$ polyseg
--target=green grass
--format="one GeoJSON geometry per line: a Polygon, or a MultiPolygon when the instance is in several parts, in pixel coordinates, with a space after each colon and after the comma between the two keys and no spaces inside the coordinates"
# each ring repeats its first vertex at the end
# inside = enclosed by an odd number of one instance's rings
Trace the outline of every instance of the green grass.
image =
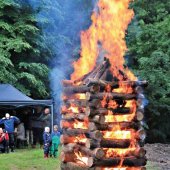
{"type": "MultiPolygon", "coordinates": [[[[23,149],[19,150],[15,151],[17,152],[6,154],[0,154],[0,170],[60,170],[60,162],[59,158],[54,158],[44,159],[43,156],[43,150],[41,149],[26,149],[22,150],[23,149]]],[[[153,165],[149,162],[148,162],[147,166],[147,170],[160,170],[153,165]]]]}
{"type": "Polygon", "coordinates": [[[154,165],[152,165],[154,164],[148,161],[147,164],[146,168],[148,169],[146,170],[162,170],[159,168],[154,165]]]}
{"type": "Polygon", "coordinates": [[[58,158],[52,158],[44,159],[43,156],[43,150],[41,149],[28,149],[24,150],[17,150],[16,152],[7,154],[0,154],[0,170],[60,170],[60,162],[58,158]]]}

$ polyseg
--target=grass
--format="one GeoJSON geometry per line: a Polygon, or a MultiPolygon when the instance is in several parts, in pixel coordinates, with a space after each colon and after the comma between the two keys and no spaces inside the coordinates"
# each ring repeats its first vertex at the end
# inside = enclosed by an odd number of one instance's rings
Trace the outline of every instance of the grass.
{"type": "MultiPolygon", "coordinates": [[[[43,150],[41,149],[23,149],[19,150],[16,150],[16,152],[8,154],[0,154],[0,170],[60,170],[60,162],[59,158],[54,158],[44,159],[43,156],[43,150]]],[[[149,162],[148,162],[147,166],[147,170],[160,170],[153,165],[149,162]]]]}
{"type": "Polygon", "coordinates": [[[17,150],[16,152],[8,154],[0,154],[0,169],[3,170],[60,170],[60,162],[58,158],[54,158],[44,159],[43,157],[43,153],[42,149],[26,149],[24,150],[17,150]]]}
{"type": "Polygon", "coordinates": [[[157,165],[152,165],[154,164],[148,161],[147,164],[146,169],[149,170],[162,170],[159,168],[155,166],[157,165]]]}

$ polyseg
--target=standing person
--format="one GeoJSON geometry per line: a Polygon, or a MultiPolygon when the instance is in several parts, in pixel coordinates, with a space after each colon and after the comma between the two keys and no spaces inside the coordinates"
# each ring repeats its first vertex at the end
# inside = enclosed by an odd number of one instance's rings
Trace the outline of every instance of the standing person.
{"type": "Polygon", "coordinates": [[[24,146],[24,140],[26,139],[25,136],[25,127],[23,122],[20,122],[17,128],[17,147],[19,148],[24,146]]]}
{"type": "Polygon", "coordinates": [[[56,125],[54,125],[54,130],[51,135],[52,145],[51,143],[50,152],[50,157],[54,156],[55,158],[57,156],[58,148],[58,147],[60,143],[60,132],[58,130],[58,126],[56,125]]]}
{"type": "Polygon", "coordinates": [[[1,128],[0,129],[0,148],[3,154],[5,152],[9,153],[9,137],[7,132],[6,134],[6,131],[1,128]]]}
{"type": "Polygon", "coordinates": [[[20,122],[20,121],[17,117],[13,116],[9,116],[11,115],[8,113],[6,113],[5,118],[4,116],[1,120],[0,118],[0,124],[4,124],[5,129],[7,132],[9,136],[9,146],[11,150],[11,152],[14,152],[14,142],[15,144],[14,137],[14,125],[15,123],[19,124],[20,122]]]}
{"type": "Polygon", "coordinates": [[[39,120],[43,122],[44,126],[44,128],[47,127],[51,127],[51,118],[50,109],[49,108],[45,108],[43,112],[37,120],[39,120]]]}
{"type": "Polygon", "coordinates": [[[44,150],[44,158],[48,158],[51,141],[50,127],[49,129],[49,127],[45,127],[45,130],[43,134],[44,150]]]}
{"type": "Polygon", "coordinates": [[[42,135],[43,137],[43,132],[45,127],[51,127],[51,117],[50,110],[49,108],[45,108],[38,118],[35,120],[39,121],[39,122],[41,126],[33,131],[33,135],[34,141],[33,143],[35,147],[36,143],[37,140],[35,139],[38,138],[40,144],[40,148],[43,142],[42,135]]]}

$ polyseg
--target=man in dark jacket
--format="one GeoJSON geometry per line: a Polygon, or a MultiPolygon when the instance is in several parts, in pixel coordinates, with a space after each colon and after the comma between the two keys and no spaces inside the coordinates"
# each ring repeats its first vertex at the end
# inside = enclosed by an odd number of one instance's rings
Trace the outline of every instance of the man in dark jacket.
{"type": "Polygon", "coordinates": [[[9,145],[11,149],[11,152],[14,152],[14,125],[15,123],[19,124],[20,122],[20,121],[17,117],[13,116],[9,116],[11,115],[8,113],[6,113],[5,117],[1,119],[0,120],[0,124],[4,124],[5,129],[7,132],[9,136],[9,145]]]}
{"type": "Polygon", "coordinates": [[[43,112],[37,120],[39,120],[43,122],[44,127],[43,128],[47,127],[51,127],[51,118],[50,109],[49,108],[45,108],[43,112]]]}
{"type": "Polygon", "coordinates": [[[37,146],[36,145],[36,143],[38,140],[40,144],[40,148],[43,142],[43,137],[42,139],[44,128],[47,127],[51,127],[51,117],[50,110],[49,108],[45,108],[39,117],[35,119],[37,121],[36,126],[33,127],[33,147],[37,146]]]}

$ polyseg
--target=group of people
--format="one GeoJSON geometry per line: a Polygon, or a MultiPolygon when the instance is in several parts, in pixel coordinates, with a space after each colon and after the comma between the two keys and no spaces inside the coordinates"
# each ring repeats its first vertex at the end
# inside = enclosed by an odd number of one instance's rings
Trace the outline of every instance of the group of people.
{"type": "MultiPolygon", "coordinates": [[[[49,109],[45,108],[44,113],[37,119],[40,120],[44,120],[44,126],[45,126],[43,134],[39,133],[41,132],[38,133],[42,135],[43,142],[44,158],[52,157],[56,157],[57,155],[58,147],[60,143],[60,133],[58,130],[58,126],[56,125],[54,125],[52,134],[51,132],[50,134],[50,123],[51,125],[50,118],[49,109]]],[[[14,152],[15,140],[15,124],[19,125],[18,126],[18,129],[21,128],[20,125],[22,125],[22,123],[19,118],[18,118],[15,116],[10,116],[9,112],[4,115],[6,116],[1,119],[0,120],[0,125],[3,125],[4,129],[0,128],[0,151],[3,153],[9,153],[9,151],[14,152]]],[[[18,136],[23,136],[19,133],[18,132],[18,136]]]]}
{"type": "Polygon", "coordinates": [[[5,153],[3,152],[9,153],[9,149],[11,149],[11,152],[14,152],[14,132],[15,128],[14,125],[15,123],[18,124],[20,123],[20,120],[15,116],[10,116],[9,112],[4,115],[6,116],[1,119],[0,120],[0,125],[4,124],[4,131],[1,127],[0,130],[0,144],[1,148],[0,146],[1,152],[5,153]]]}
{"type": "Polygon", "coordinates": [[[55,157],[57,156],[58,148],[58,147],[60,143],[60,132],[58,131],[58,127],[59,126],[55,125],[54,124],[53,131],[54,132],[50,133],[50,129],[49,127],[45,127],[45,129],[43,135],[43,139],[44,145],[43,150],[44,148],[44,158],[48,158],[49,156],[51,157],[55,157]]]}

